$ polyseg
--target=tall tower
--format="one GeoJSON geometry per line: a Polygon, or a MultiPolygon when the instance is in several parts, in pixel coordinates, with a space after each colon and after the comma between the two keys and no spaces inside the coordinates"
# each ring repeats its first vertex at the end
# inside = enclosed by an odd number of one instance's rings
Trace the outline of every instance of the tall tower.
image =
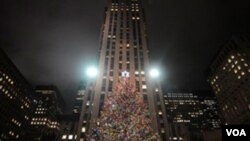
{"type": "Polygon", "coordinates": [[[95,121],[100,115],[100,110],[104,102],[107,95],[111,94],[123,72],[128,70],[131,81],[143,97],[144,101],[148,104],[152,122],[153,120],[152,126],[154,130],[164,135],[164,141],[166,138],[165,133],[167,133],[165,124],[166,120],[162,94],[160,86],[157,81],[149,77],[148,69],[150,68],[149,61],[149,51],[147,45],[147,39],[145,19],[144,11],[141,0],[108,0],[108,5],[105,11],[105,19],[101,33],[101,43],[99,59],[99,74],[96,81],[93,92],[94,97],[92,103],[91,118],[91,127],[95,126],[95,121]]]}

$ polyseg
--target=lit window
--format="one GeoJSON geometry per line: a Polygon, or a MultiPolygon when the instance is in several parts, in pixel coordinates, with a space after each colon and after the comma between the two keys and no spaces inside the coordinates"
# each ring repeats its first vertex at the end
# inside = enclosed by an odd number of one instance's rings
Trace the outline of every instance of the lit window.
{"type": "Polygon", "coordinates": [[[160,91],[156,88],[155,91],[156,92],[160,91]]]}
{"type": "Polygon", "coordinates": [[[63,135],[62,138],[63,140],[67,138],[67,135],[63,135]]]}
{"type": "Polygon", "coordinates": [[[146,85],[142,85],[142,89],[147,89],[147,86],[146,85]]]}
{"type": "Polygon", "coordinates": [[[69,135],[68,139],[72,140],[73,139],[73,135],[69,135]]]}
{"type": "Polygon", "coordinates": [[[90,101],[87,101],[86,105],[89,106],[90,105],[90,101]]]}
{"type": "Polygon", "coordinates": [[[165,131],[163,127],[161,130],[161,133],[165,133],[165,131]]]}
{"type": "Polygon", "coordinates": [[[145,72],[143,71],[141,71],[141,74],[145,74],[145,72]]]}
{"type": "Polygon", "coordinates": [[[138,75],[140,73],[137,71],[135,71],[135,74],[138,75]]]}
{"type": "Polygon", "coordinates": [[[84,127],[82,127],[82,133],[85,133],[86,132],[86,128],[84,127]]]}
{"type": "Polygon", "coordinates": [[[160,111],[159,110],[158,115],[162,115],[162,112],[160,111]]]}

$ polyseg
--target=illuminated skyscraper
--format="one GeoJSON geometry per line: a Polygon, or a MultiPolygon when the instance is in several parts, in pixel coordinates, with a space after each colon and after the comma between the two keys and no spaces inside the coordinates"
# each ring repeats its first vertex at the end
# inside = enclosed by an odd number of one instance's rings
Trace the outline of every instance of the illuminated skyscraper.
{"type": "Polygon", "coordinates": [[[0,48],[0,104],[1,102],[0,111],[0,140],[2,141],[9,140],[13,141],[18,140],[29,140],[32,133],[30,122],[33,116],[34,111],[36,104],[36,99],[33,88],[31,86],[8,57],[0,48]]]}
{"type": "Polygon", "coordinates": [[[220,120],[217,104],[215,97],[211,93],[211,91],[206,91],[202,90],[196,91],[170,90],[172,91],[167,92],[164,96],[165,107],[169,124],[170,131],[171,133],[169,137],[173,140],[180,141],[196,140],[203,139],[202,135],[201,130],[214,130],[220,128],[221,121],[220,120]]]}
{"type": "Polygon", "coordinates": [[[100,115],[100,109],[102,106],[107,95],[111,94],[123,72],[128,70],[131,81],[143,97],[145,102],[148,104],[151,118],[153,122],[152,125],[153,129],[161,134],[164,140],[166,140],[167,130],[165,112],[163,104],[163,99],[160,85],[156,82],[159,81],[149,77],[148,71],[150,67],[149,62],[149,52],[147,44],[147,37],[144,11],[141,0],[108,0],[108,5],[105,11],[105,20],[102,27],[101,36],[99,60],[99,74],[95,84],[92,89],[85,91],[92,94],[85,96],[85,102],[83,102],[87,106],[83,106],[81,111],[83,118],[80,122],[79,132],[83,132],[77,136],[79,140],[84,136],[86,125],[90,124],[90,128],[96,125],[95,121],[100,115]],[[93,99],[87,98],[94,95],[93,99]],[[91,117],[90,120],[84,118],[88,118],[91,117]]]}
{"type": "Polygon", "coordinates": [[[37,86],[35,89],[37,99],[37,103],[35,111],[31,121],[31,125],[32,125],[34,129],[38,130],[37,132],[37,136],[39,137],[41,141],[48,140],[54,140],[57,136],[59,132],[60,126],[58,118],[59,115],[61,115],[64,108],[65,107],[65,103],[57,87],[53,85],[40,85],[42,86],[37,86]]]}
{"type": "Polygon", "coordinates": [[[221,110],[226,122],[229,124],[250,124],[250,85],[249,81],[250,77],[250,35],[248,34],[237,35],[232,37],[219,51],[212,61],[209,67],[208,74],[208,80],[218,100],[221,110]]]}

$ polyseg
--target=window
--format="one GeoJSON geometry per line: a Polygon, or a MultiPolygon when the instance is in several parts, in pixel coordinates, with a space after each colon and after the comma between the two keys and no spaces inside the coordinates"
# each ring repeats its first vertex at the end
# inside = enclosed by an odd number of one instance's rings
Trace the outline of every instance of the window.
{"type": "Polygon", "coordinates": [[[110,71],[110,76],[113,76],[113,71],[110,71]]]}
{"type": "Polygon", "coordinates": [[[142,89],[147,89],[147,86],[146,85],[142,85],[142,89]]]}
{"type": "Polygon", "coordinates": [[[130,69],[130,64],[128,62],[127,67],[128,72],[130,69]]]}
{"type": "Polygon", "coordinates": [[[122,69],[122,63],[119,63],[119,69],[122,69]]]}
{"type": "Polygon", "coordinates": [[[135,75],[138,75],[140,73],[137,71],[135,71],[135,75]]]}
{"type": "Polygon", "coordinates": [[[68,135],[63,135],[62,138],[64,140],[66,140],[67,136],[68,135]]]}
{"type": "Polygon", "coordinates": [[[84,127],[82,127],[82,133],[85,133],[86,132],[86,128],[84,127]]]}
{"type": "Polygon", "coordinates": [[[73,139],[73,135],[69,135],[68,139],[72,140],[73,139]]]}
{"type": "Polygon", "coordinates": [[[108,90],[111,91],[112,91],[113,83],[112,81],[109,81],[109,86],[108,90]]]}

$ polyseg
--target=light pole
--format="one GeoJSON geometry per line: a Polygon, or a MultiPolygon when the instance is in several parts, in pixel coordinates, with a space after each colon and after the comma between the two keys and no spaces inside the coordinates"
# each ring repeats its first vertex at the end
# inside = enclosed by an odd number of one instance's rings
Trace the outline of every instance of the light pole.
{"type": "MultiPolygon", "coordinates": [[[[87,111],[86,105],[88,102],[88,106],[91,108],[92,106],[93,97],[95,97],[92,95],[93,91],[93,86],[91,84],[92,81],[94,81],[98,74],[98,69],[96,67],[92,66],[87,68],[84,74],[84,79],[86,82],[86,89],[84,93],[82,105],[80,113],[80,116],[78,124],[77,137],[76,141],[80,141],[82,138],[84,141],[84,133],[86,136],[87,131],[88,131],[87,127],[84,122],[85,119],[84,115],[85,115],[87,111]]],[[[90,109],[89,108],[90,112],[86,114],[90,115],[91,109],[90,109]]],[[[86,121],[88,122],[90,121],[86,121]]],[[[88,124],[90,123],[86,123],[88,124]]]]}

